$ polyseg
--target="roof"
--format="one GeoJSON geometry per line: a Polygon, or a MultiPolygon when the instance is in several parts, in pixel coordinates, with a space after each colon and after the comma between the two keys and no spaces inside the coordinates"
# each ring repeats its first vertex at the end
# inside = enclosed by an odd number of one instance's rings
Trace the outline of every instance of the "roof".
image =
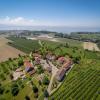
{"type": "Polygon", "coordinates": [[[71,66],[71,61],[67,61],[69,62],[64,63],[62,67],[65,68],[69,66],[70,64],[71,66]]]}
{"type": "Polygon", "coordinates": [[[33,67],[33,66],[29,61],[25,61],[24,64],[25,67],[33,67]]]}
{"type": "Polygon", "coordinates": [[[63,61],[62,62],[66,60],[65,57],[59,57],[58,60],[59,62],[63,61]]]}
{"type": "Polygon", "coordinates": [[[65,74],[65,69],[63,68],[59,70],[56,76],[56,78],[60,81],[61,81],[65,74]]]}

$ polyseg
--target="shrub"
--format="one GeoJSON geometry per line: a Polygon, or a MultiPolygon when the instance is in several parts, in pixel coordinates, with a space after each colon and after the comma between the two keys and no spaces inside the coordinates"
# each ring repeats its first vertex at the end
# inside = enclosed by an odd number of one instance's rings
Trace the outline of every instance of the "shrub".
{"type": "Polygon", "coordinates": [[[50,81],[49,80],[46,76],[43,78],[43,83],[44,85],[48,85],[50,81]]]}
{"type": "Polygon", "coordinates": [[[19,60],[18,62],[18,66],[22,66],[24,62],[22,61],[24,60],[19,60]]]}
{"type": "Polygon", "coordinates": [[[38,92],[38,88],[36,86],[32,86],[34,87],[32,88],[34,93],[37,93],[38,92]]]}
{"type": "Polygon", "coordinates": [[[15,83],[14,83],[11,88],[11,92],[13,96],[14,96],[18,95],[19,91],[19,88],[17,84],[15,83]]]}
{"type": "Polygon", "coordinates": [[[0,86],[0,94],[3,94],[5,89],[3,88],[5,87],[0,86]]]}
{"type": "Polygon", "coordinates": [[[25,96],[25,100],[30,100],[30,97],[29,96],[25,96]]]}
{"type": "Polygon", "coordinates": [[[44,97],[49,97],[49,94],[47,90],[44,90],[44,97]]]}

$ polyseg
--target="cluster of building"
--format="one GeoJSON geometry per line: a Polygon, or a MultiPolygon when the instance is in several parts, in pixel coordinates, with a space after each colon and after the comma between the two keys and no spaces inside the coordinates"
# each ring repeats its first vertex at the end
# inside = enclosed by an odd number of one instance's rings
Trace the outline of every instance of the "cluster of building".
{"type": "Polygon", "coordinates": [[[57,73],[56,76],[55,76],[58,81],[61,81],[64,77],[67,71],[71,68],[72,62],[73,61],[69,58],[63,57],[55,58],[57,57],[50,52],[48,52],[46,56],[46,60],[42,59],[42,56],[38,53],[34,53],[33,52],[32,57],[34,60],[34,64],[33,66],[33,62],[28,60],[29,59],[24,60],[24,70],[21,70],[21,68],[19,68],[14,72],[13,77],[14,75],[14,80],[18,80],[16,79],[23,77],[21,78],[25,77],[25,73],[29,73],[27,74],[32,75],[36,72],[37,67],[34,65],[40,65],[38,64],[42,65],[43,69],[49,72],[52,72],[52,67],[49,63],[49,61],[56,61],[57,59],[57,61],[61,67],[60,68],[57,73]]]}
{"type": "Polygon", "coordinates": [[[73,61],[69,58],[61,57],[59,59],[58,57],[58,62],[62,64],[62,66],[58,71],[56,75],[56,79],[59,81],[62,81],[67,71],[71,68],[72,62],[73,61]]]}

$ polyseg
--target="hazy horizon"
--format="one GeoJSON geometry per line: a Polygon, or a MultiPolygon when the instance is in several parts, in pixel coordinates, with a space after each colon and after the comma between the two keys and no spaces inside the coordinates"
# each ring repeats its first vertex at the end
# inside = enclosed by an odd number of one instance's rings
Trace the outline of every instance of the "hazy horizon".
{"type": "Polygon", "coordinates": [[[35,30],[39,31],[43,30],[48,31],[63,32],[64,33],[77,32],[100,32],[100,28],[98,27],[99,28],[95,27],[74,27],[60,26],[25,26],[27,27],[23,26],[0,26],[0,30],[35,30]]]}

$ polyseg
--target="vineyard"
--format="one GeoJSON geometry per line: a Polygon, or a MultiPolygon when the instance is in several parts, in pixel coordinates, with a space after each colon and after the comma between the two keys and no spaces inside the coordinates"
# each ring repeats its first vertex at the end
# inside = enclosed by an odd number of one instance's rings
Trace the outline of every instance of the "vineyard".
{"type": "Polygon", "coordinates": [[[8,43],[9,45],[14,47],[26,53],[29,53],[35,49],[38,49],[39,47],[38,41],[36,40],[29,40],[22,38],[13,37],[9,37],[7,38],[13,41],[14,42],[10,42],[8,43]]]}
{"type": "Polygon", "coordinates": [[[100,76],[99,78],[100,74],[100,67],[99,60],[97,60],[97,62],[94,60],[87,60],[90,62],[86,63],[85,61],[83,65],[83,63],[81,64],[75,65],[75,66],[68,76],[66,78],[61,86],[57,91],[53,93],[49,99],[52,100],[100,100],[100,76]]]}

